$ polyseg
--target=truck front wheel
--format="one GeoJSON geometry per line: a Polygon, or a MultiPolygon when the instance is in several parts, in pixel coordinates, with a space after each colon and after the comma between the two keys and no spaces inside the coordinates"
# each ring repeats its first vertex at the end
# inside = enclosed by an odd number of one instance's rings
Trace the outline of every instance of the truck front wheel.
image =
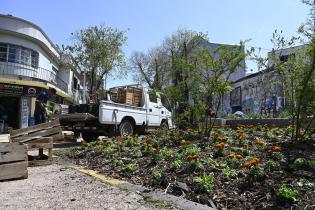
{"type": "Polygon", "coordinates": [[[119,135],[124,136],[128,136],[133,135],[134,131],[134,128],[132,123],[128,120],[124,120],[120,123],[119,128],[119,135]]]}

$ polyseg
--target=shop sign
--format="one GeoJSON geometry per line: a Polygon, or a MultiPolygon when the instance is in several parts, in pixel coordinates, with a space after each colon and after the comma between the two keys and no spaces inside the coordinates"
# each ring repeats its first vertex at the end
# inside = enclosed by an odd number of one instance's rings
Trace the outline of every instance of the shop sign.
{"type": "Polygon", "coordinates": [[[0,83],[0,95],[13,96],[27,96],[34,97],[39,93],[41,89],[40,88],[25,86],[16,85],[10,84],[6,84],[0,83]]]}
{"type": "Polygon", "coordinates": [[[21,126],[19,127],[24,128],[28,127],[28,120],[29,112],[28,99],[26,98],[22,98],[21,103],[21,126]]]}

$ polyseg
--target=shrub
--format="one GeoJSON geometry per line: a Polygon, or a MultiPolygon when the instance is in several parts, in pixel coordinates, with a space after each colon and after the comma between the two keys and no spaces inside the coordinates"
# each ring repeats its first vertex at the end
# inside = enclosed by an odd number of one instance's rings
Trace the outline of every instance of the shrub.
{"type": "Polygon", "coordinates": [[[204,188],[205,191],[210,192],[213,190],[214,184],[214,173],[210,173],[209,175],[203,174],[203,175],[199,177],[195,177],[193,181],[198,185],[204,188]]]}
{"type": "Polygon", "coordinates": [[[277,195],[281,198],[288,201],[293,201],[293,202],[297,201],[299,196],[299,192],[297,190],[290,188],[289,187],[285,185],[281,185],[281,186],[277,191],[277,195]]]}

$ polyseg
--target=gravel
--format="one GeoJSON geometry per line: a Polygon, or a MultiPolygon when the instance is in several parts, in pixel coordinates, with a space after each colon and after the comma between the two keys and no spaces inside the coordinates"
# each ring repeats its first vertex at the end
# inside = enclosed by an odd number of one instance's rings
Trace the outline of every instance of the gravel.
{"type": "Polygon", "coordinates": [[[163,209],[167,207],[163,206],[159,206],[155,204],[144,201],[144,199],[140,194],[119,189],[104,183],[94,178],[79,172],[72,168],[61,165],[53,164],[53,165],[38,167],[34,167],[28,168],[29,174],[28,179],[3,182],[0,182],[0,209],[79,209],[120,209],[124,210],[129,209],[137,209],[141,210],[152,209],[163,209]]]}

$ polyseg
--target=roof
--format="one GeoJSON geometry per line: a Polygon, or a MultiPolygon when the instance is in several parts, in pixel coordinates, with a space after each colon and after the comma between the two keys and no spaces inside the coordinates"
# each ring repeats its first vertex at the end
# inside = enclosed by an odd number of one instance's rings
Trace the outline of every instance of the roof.
{"type": "Polygon", "coordinates": [[[44,36],[55,50],[59,53],[59,50],[55,45],[50,39],[48,36],[40,27],[33,23],[24,19],[17,17],[14,16],[9,14],[5,15],[4,14],[0,14],[0,17],[2,17],[14,19],[28,24],[39,30],[44,36]]]}

